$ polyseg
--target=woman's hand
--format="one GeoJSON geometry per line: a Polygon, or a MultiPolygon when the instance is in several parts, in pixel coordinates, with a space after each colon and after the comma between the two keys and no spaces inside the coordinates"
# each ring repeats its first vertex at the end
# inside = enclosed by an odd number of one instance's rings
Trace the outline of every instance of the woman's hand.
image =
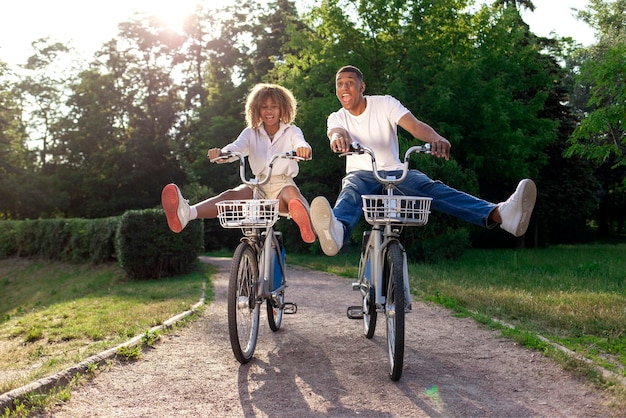
{"type": "Polygon", "coordinates": [[[214,161],[212,161],[220,157],[221,153],[221,149],[219,148],[213,148],[209,150],[207,154],[207,159],[208,157],[209,161],[215,162],[219,164],[226,162],[227,159],[221,159],[214,161]]]}
{"type": "Polygon", "coordinates": [[[310,148],[306,147],[300,147],[295,150],[296,152],[296,156],[303,159],[304,160],[310,160],[312,157],[312,151],[310,148]]]}

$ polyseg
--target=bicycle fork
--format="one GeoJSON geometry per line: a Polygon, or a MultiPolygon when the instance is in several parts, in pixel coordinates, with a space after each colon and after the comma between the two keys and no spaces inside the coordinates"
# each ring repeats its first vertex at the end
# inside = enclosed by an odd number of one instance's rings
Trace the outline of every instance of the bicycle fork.
{"type": "MultiPolygon", "coordinates": [[[[385,247],[377,249],[380,251],[385,251],[386,246],[392,241],[397,242],[402,254],[402,260],[403,266],[402,265],[405,299],[405,312],[412,312],[412,302],[410,288],[408,269],[408,264],[406,252],[402,244],[394,238],[394,239],[387,241],[385,247]]],[[[380,304],[377,303],[377,308],[380,312],[384,312],[384,308],[386,297],[381,295],[383,291],[382,287],[386,287],[388,285],[383,278],[379,286],[377,286],[376,293],[376,302],[380,301],[380,304]]],[[[383,261],[379,266],[378,276],[374,277],[383,277],[384,271],[383,272],[384,257],[380,257],[383,261]]]]}

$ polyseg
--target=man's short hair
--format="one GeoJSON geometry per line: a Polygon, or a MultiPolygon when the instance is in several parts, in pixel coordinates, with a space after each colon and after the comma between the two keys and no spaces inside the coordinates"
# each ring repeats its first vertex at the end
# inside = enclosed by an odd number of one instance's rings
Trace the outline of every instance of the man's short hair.
{"type": "Polygon", "coordinates": [[[337,71],[336,76],[340,74],[340,73],[349,72],[355,73],[358,79],[362,81],[363,79],[363,75],[359,68],[355,66],[349,65],[347,65],[342,67],[337,71]]]}

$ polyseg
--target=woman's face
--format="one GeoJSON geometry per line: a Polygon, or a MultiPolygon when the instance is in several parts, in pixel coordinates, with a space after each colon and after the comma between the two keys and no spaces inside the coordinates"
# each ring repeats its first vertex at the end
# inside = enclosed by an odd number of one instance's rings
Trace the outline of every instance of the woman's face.
{"type": "Polygon", "coordinates": [[[260,112],[260,116],[263,123],[266,129],[271,126],[277,125],[280,123],[281,113],[279,105],[271,98],[269,97],[261,103],[260,112]]]}

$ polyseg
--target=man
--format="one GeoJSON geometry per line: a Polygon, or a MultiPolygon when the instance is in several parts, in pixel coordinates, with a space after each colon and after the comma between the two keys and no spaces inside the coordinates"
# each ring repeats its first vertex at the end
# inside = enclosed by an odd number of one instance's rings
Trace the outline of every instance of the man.
{"type": "MultiPolygon", "coordinates": [[[[420,121],[396,99],[390,96],[364,96],[365,85],[361,71],[355,66],[344,66],[337,71],[335,79],[336,95],[343,107],[328,117],[327,130],[331,149],[336,153],[348,152],[353,142],[372,148],[376,156],[378,169],[389,175],[398,175],[403,166],[399,156],[397,126],[402,127],[417,139],[430,143],[432,156],[449,159],[451,144],[426,123],[420,121]]],[[[431,208],[474,224],[492,229],[497,225],[518,238],[526,232],[536,199],[536,186],[530,178],[522,180],[513,194],[507,201],[497,204],[488,202],[452,188],[439,181],[434,181],[418,170],[411,170],[404,181],[398,187],[405,195],[432,197],[431,208]]],[[[311,204],[311,220],[324,254],[331,256],[337,254],[361,217],[361,195],[382,193],[382,187],[374,177],[369,154],[346,156],[346,175],[342,182],[342,188],[333,209],[324,197],[316,197],[311,204]]]]}

